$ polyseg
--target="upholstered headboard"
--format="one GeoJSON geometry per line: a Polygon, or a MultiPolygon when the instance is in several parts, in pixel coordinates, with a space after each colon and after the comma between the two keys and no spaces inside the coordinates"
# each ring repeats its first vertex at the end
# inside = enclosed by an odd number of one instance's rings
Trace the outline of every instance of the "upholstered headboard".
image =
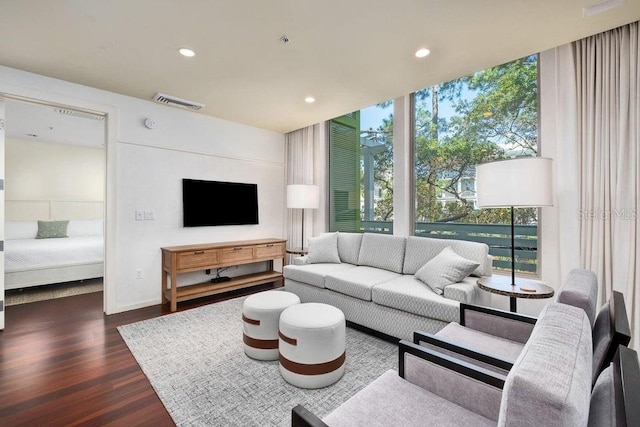
{"type": "Polygon", "coordinates": [[[101,201],[36,201],[14,200],[5,200],[5,221],[22,221],[45,220],[64,220],[68,219],[89,220],[102,220],[104,215],[104,203],[101,201]]]}

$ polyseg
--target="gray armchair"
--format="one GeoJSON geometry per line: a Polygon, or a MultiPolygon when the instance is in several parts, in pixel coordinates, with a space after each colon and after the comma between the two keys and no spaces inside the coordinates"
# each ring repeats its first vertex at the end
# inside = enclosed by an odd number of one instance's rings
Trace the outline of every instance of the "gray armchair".
{"type": "Polygon", "coordinates": [[[519,357],[507,376],[481,368],[475,365],[407,341],[399,342],[399,371],[388,371],[321,420],[298,404],[292,411],[292,427],[417,426],[587,426],[593,427],[608,426],[640,425],[639,403],[640,369],[636,352],[624,347],[620,347],[613,364],[603,371],[592,391],[590,378],[592,357],[591,326],[583,310],[552,302],[543,311],[519,357]]]}
{"type": "MultiPolygon", "coordinates": [[[[460,323],[451,323],[436,334],[432,334],[416,331],[413,338],[415,343],[461,358],[493,371],[505,374],[510,370],[523,348],[537,319],[533,317],[489,308],[461,304],[460,323]]],[[[601,371],[610,364],[619,345],[627,346],[630,341],[630,329],[623,296],[620,292],[614,291],[611,298],[596,312],[597,281],[594,274],[587,270],[573,269],[558,295],[557,302],[583,308],[592,326],[593,354],[592,380],[593,384],[601,371]]]]}

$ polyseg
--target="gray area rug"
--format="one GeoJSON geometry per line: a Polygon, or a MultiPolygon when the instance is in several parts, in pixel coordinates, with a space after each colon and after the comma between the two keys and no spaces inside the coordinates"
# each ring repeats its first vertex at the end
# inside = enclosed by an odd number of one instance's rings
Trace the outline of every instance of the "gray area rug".
{"type": "Polygon", "coordinates": [[[241,314],[242,303],[246,297],[242,297],[119,327],[120,333],[156,392],[178,426],[289,426],[291,409],[298,404],[302,404],[317,415],[323,417],[387,370],[397,368],[398,346],[347,327],[347,354],[345,375],[335,385],[315,390],[300,389],[285,382],[280,375],[277,361],[267,362],[250,359],[243,353],[241,314]]]}
{"type": "Polygon", "coordinates": [[[67,282],[63,283],[9,290],[5,291],[5,305],[10,306],[59,298],[103,291],[103,278],[97,278],[95,279],[89,279],[82,281],[67,282]]]}

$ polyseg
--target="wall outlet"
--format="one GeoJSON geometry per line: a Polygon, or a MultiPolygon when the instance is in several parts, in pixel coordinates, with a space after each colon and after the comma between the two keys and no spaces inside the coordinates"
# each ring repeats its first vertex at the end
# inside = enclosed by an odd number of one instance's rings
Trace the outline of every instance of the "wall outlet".
{"type": "Polygon", "coordinates": [[[143,270],[141,269],[137,269],[136,272],[136,279],[142,279],[144,277],[143,270]]]}
{"type": "Polygon", "coordinates": [[[136,221],[140,221],[144,220],[144,211],[140,210],[136,210],[135,213],[135,219],[136,221]]]}

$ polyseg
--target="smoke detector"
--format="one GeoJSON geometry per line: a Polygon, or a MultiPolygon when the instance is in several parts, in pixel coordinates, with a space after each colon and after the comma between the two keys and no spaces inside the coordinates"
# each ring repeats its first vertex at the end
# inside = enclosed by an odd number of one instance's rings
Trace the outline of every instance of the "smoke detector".
{"type": "Polygon", "coordinates": [[[205,104],[200,103],[161,93],[157,93],[153,96],[152,100],[159,103],[163,104],[177,107],[193,111],[198,111],[202,109],[205,105],[205,104]]]}

